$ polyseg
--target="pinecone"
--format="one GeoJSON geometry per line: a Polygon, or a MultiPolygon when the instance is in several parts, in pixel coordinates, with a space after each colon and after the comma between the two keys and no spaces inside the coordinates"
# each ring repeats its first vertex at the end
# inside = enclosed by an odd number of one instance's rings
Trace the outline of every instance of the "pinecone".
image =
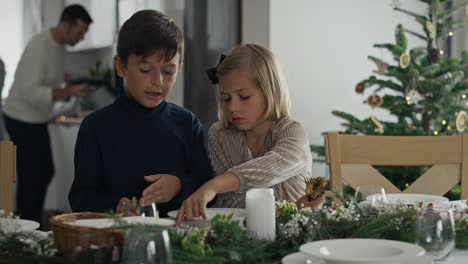
{"type": "Polygon", "coordinates": [[[323,195],[324,194],[324,190],[327,184],[327,181],[325,177],[320,176],[320,177],[315,178],[311,178],[305,179],[306,187],[306,194],[309,198],[310,200],[314,200],[319,196],[323,195]]]}

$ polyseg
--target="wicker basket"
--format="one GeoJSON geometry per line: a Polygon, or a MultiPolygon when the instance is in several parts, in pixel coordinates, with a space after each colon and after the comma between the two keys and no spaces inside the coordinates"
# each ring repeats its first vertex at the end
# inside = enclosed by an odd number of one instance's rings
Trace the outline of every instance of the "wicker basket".
{"type": "Polygon", "coordinates": [[[65,224],[68,222],[83,219],[110,218],[108,215],[100,213],[84,212],[81,213],[71,213],[58,215],[49,219],[49,221],[54,235],[55,242],[59,250],[63,255],[68,256],[72,255],[74,251],[78,249],[87,248],[92,245],[101,246],[112,247],[113,245],[122,243],[123,237],[119,229],[109,228],[102,229],[65,224]]]}

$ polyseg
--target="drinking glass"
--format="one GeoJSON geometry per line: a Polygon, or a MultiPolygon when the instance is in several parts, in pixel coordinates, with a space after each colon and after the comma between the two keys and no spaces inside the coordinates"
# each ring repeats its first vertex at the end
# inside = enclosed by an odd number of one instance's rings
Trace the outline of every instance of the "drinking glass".
{"type": "Polygon", "coordinates": [[[354,198],[356,203],[359,204],[373,206],[379,205],[377,204],[381,203],[385,203],[387,202],[384,189],[383,187],[375,186],[358,186],[356,189],[355,196],[354,198]]]}
{"type": "Polygon", "coordinates": [[[147,226],[141,226],[139,227],[134,227],[127,230],[122,257],[122,263],[133,264],[168,264],[172,263],[172,254],[169,234],[167,230],[161,227],[147,226]]]}
{"type": "Polygon", "coordinates": [[[453,249],[455,245],[455,227],[452,209],[446,208],[438,208],[428,207],[418,209],[416,216],[415,227],[415,240],[416,244],[422,247],[426,250],[426,255],[430,256],[436,262],[445,260],[453,249]]]}
{"type": "Polygon", "coordinates": [[[140,202],[139,205],[139,214],[144,217],[150,217],[159,218],[159,214],[156,203],[146,203],[140,202]]]}

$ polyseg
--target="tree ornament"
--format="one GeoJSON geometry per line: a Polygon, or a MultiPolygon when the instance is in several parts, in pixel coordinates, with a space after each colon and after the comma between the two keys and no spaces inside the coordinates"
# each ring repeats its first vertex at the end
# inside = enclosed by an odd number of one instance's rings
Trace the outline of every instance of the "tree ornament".
{"type": "Polygon", "coordinates": [[[456,118],[456,127],[459,132],[461,132],[465,130],[468,124],[468,116],[467,112],[463,111],[459,111],[456,118]]]}
{"type": "Polygon", "coordinates": [[[431,39],[434,39],[435,37],[435,31],[433,23],[429,20],[427,20],[426,23],[426,28],[428,32],[431,39]]]}
{"type": "Polygon", "coordinates": [[[377,73],[382,75],[386,74],[388,69],[389,65],[385,63],[381,63],[383,64],[378,64],[377,67],[377,73]]]}
{"type": "Polygon", "coordinates": [[[380,122],[375,116],[371,116],[370,118],[371,122],[377,127],[374,129],[374,133],[375,132],[382,134],[384,133],[384,128],[382,124],[380,122]]]}
{"type": "Polygon", "coordinates": [[[404,69],[408,67],[411,61],[411,59],[410,55],[408,51],[405,51],[400,57],[399,63],[400,61],[400,67],[404,69]]]}
{"type": "Polygon", "coordinates": [[[428,57],[430,62],[433,63],[437,63],[439,61],[441,53],[439,49],[437,48],[430,48],[428,52],[428,57]]]}
{"type": "Polygon", "coordinates": [[[355,88],[355,92],[359,94],[363,94],[365,89],[365,86],[363,82],[361,82],[357,84],[355,88]]]}
{"type": "Polygon", "coordinates": [[[373,61],[376,65],[377,66],[377,70],[375,72],[382,75],[386,73],[388,73],[387,72],[389,65],[389,64],[380,59],[377,58],[372,56],[369,56],[368,58],[373,61]]]}
{"type": "Polygon", "coordinates": [[[407,95],[406,98],[408,104],[418,104],[423,98],[423,96],[414,88],[410,90],[407,95]]]}
{"type": "Polygon", "coordinates": [[[370,95],[367,100],[368,106],[369,104],[372,108],[379,107],[383,104],[384,101],[383,98],[378,95],[374,94],[372,95],[370,95]]]}
{"type": "Polygon", "coordinates": [[[325,177],[319,176],[321,177],[313,178],[307,178],[305,179],[306,187],[306,194],[310,200],[314,200],[320,196],[324,194],[326,185],[327,185],[327,181],[325,177]]]}

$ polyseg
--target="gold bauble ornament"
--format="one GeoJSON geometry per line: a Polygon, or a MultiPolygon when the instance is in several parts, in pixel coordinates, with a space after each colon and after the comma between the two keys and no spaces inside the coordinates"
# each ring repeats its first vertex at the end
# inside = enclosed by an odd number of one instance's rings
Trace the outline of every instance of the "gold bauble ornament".
{"type": "Polygon", "coordinates": [[[363,94],[365,89],[365,86],[363,82],[361,82],[357,84],[355,88],[355,92],[359,94],[363,94]]]}
{"type": "Polygon", "coordinates": [[[368,105],[369,105],[373,108],[380,107],[383,103],[384,101],[382,97],[378,95],[374,94],[372,95],[370,95],[367,100],[368,105]]]}

